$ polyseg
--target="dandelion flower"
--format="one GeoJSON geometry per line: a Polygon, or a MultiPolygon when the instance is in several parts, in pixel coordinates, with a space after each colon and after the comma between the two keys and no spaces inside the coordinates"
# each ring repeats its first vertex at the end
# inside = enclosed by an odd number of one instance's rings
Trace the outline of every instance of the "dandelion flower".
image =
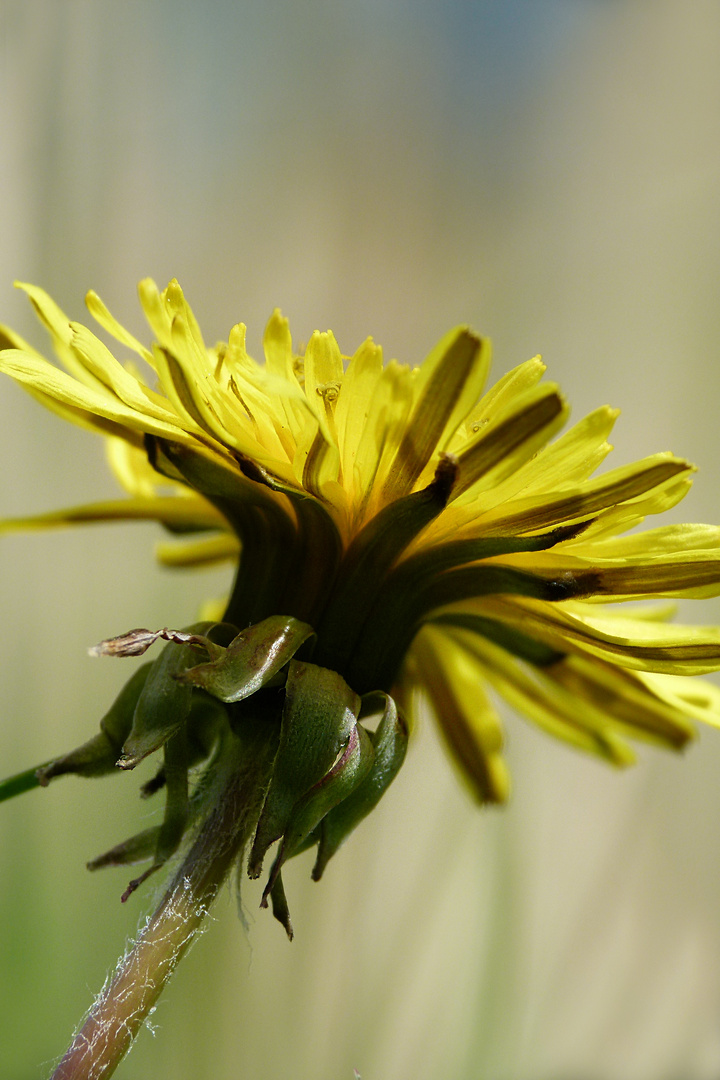
{"type": "Polygon", "coordinates": [[[163,763],[143,794],[167,791],[163,824],[120,843],[90,867],[150,861],[150,868],[128,890],[168,860],[188,834],[200,845],[212,829],[231,835],[212,889],[240,858],[257,877],[272,843],[279,842],[263,895],[291,934],[281,871],[286,859],[315,845],[314,877],[383,795],[401,766],[420,701],[429,705],[460,774],[480,803],[502,803],[510,793],[497,695],[552,735],[621,767],[633,761],[632,738],[680,749],[694,735],[694,721],[720,723],[720,693],[706,681],[686,678],[720,669],[720,629],[672,624],[673,600],[720,592],[720,528],[673,524],[631,533],[647,517],[672,508],[689,490],[694,466],[666,451],[594,476],[607,455],[617,411],[602,406],[555,439],[567,421],[568,407],[538,358],[527,360],[486,391],[490,346],[465,326],[452,330],[415,369],[384,357],[371,338],[345,357],[331,332],[313,334],[303,354],[294,350],[287,321],[276,310],[264,331],[264,365],[247,355],[244,325],[233,326],[227,341],[209,347],[176,281],[161,292],[149,279],[140,284],[140,300],[155,340],[147,348],[119,324],[94,292],[87,295],[87,307],[114,350],[90,329],[68,319],[42,289],[22,285],[50,336],[58,367],[8,329],[1,330],[0,368],[60,416],[106,437],[110,464],[127,497],[4,524],[9,529],[125,519],[156,519],[174,536],[157,548],[162,563],[184,567],[231,559],[238,568],[225,609],[185,629],[137,630],[99,643],[97,654],[139,655],[160,639],[166,643],[157,658],[138,669],[102,721],[100,733],[83,746],[5,784],[5,796],[66,773],[97,775],[127,768],[162,748],[163,763]]]}

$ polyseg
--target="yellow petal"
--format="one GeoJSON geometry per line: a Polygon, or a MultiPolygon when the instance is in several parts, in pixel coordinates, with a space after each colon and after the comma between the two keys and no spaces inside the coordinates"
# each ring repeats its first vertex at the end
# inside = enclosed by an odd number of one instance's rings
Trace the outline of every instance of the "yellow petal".
{"type": "Polygon", "coordinates": [[[178,419],[169,406],[169,402],[151,389],[140,385],[137,379],[124,368],[97,337],[80,323],[71,323],[71,346],[75,354],[88,371],[100,382],[130,408],[171,424],[177,424],[178,419]]]}
{"type": "MultiPolygon", "coordinates": [[[[529,431],[532,440],[523,446],[523,456],[530,459],[518,464],[517,448],[509,464],[505,461],[479,485],[480,492],[471,489],[451,504],[442,519],[438,519],[418,543],[418,548],[449,538],[467,537],[474,533],[483,510],[510,503],[521,495],[547,490],[556,492],[585,480],[601,463],[611,448],[606,441],[619,412],[603,406],[587,416],[553,444],[542,446],[536,454],[534,449],[549,436],[556,425],[553,420],[550,430],[529,431]]],[[[524,398],[531,410],[535,399],[532,392],[524,398]]],[[[565,411],[558,413],[558,423],[562,422],[565,411]]],[[[508,432],[512,434],[512,425],[508,424],[508,432]]],[[[542,387],[539,396],[547,391],[542,387]]]]}
{"type": "MultiPolygon", "coordinates": [[[[131,430],[107,419],[96,415],[90,411],[62,403],[32,386],[25,384],[23,388],[36,400],[47,409],[64,420],[93,433],[125,440],[137,447],[141,447],[143,443],[142,434],[131,430]]],[[[4,370],[0,361],[0,371],[4,370]]]]}
{"type": "Polygon", "coordinates": [[[199,325],[190,306],[185,299],[183,292],[177,280],[172,278],[162,295],[171,319],[171,328],[179,320],[187,327],[194,344],[199,354],[205,356],[207,352],[199,325]]]}
{"type": "MultiPolygon", "coordinates": [[[[652,548],[652,539],[648,540],[647,551],[639,550],[634,544],[635,554],[622,554],[612,558],[593,555],[591,548],[582,556],[559,549],[533,555],[523,553],[504,556],[500,562],[553,579],[572,576],[579,594],[587,601],[606,602],[609,596],[614,601],[625,601],[634,599],[672,597],[702,598],[720,595],[720,529],[713,548],[703,550],[694,548],[669,550],[657,554],[652,548]]],[[[649,533],[641,534],[632,539],[643,540],[649,533]]]]}
{"type": "Polygon", "coordinates": [[[652,489],[645,495],[626,503],[603,510],[591,521],[584,533],[585,540],[614,537],[618,534],[642,524],[648,515],[660,515],[676,506],[688,493],[692,485],[692,468],[685,473],[670,479],[652,489]]]}
{"type": "Polygon", "coordinates": [[[138,520],[153,520],[176,529],[218,528],[226,525],[222,516],[204,500],[182,497],[156,497],[146,498],[126,498],[99,502],[23,518],[0,520],[0,532],[12,532],[61,527],[80,524],[138,520]]]}
{"type": "Polygon", "coordinates": [[[295,378],[293,359],[292,340],[287,319],[283,316],[279,309],[275,309],[265,329],[263,340],[263,345],[268,373],[292,382],[295,378]]]}
{"type": "Polygon", "coordinates": [[[483,341],[463,326],[445,336],[424,362],[416,382],[413,410],[384,482],[383,497],[388,501],[401,497],[410,492],[435,453],[444,449],[476,400],[486,380],[489,367],[489,350],[483,341]]]}
{"type": "Polygon", "coordinates": [[[306,490],[321,497],[324,484],[338,480],[340,462],[337,447],[326,439],[316,419],[309,415],[303,434],[298,442],[293,467],[294,472],[299,484],[306,490]]]}
{"type": "Polygon", "coordinates": [[[425,627],[416,638],[412,647],[412,654],[434,709],[438,723],[452,756],[480,802],[505,802],[509,794],[509,773],[502,757],[503,739],[502,726],[479,681],[477,667],[465,651],[456,647],[449,636],[433,627],[425,627]]]}
{"type": "Polygon", "coordinates": [[[657,674],[644,672],[639,672],[636,676],[646,684],[651,693],[661,698],[669,704],[700,721],[720,728],[720,688],[707,680],[682,676],[657,674]]]}
{"type": "MultiPolygon", "coordinates": [[[[595,515],[608,508],[637,499],[649,492],[654,492],[680,477],[684,479],[695,470],[693,465],[668,453],[659,453],[627,466],[622,467],[570,489],[555,497],[544,495],[534,496],[486,508],[482,521],[483,528],[490,531],[531,532],[550,528],[557,524],[565,524],[595,515]]],[[[489,492],[488,503],[492,496],[489,492]]]]}
{"type": "Polygon", "coordinates": [[[85,301],[89,312],[101,327],[121,344],[137,354],[152,367],[154,363],[152,353],[147,349],[114,318],[97,293],[91,290],[86,294],[85,301]]]}
{"type": "MultiPolygon", "coordinates": [[[[39,318],[50,334],[54,350],[64,367],[77,379],[85,385],[94,389],[100,389],[99,382],[93,374],[86,369],[76,356],[71,345],[72,332],[69,319],[47,293],[38,287],[23,282],[15,282],[15,286],[25,292],[32,304],[39,318]]],[[[31,350],[34,355],[38,355],[35,350],[31,350]]]]}
{"type": "MultiPolygon", "coordinates": [[[[382,484],[396,456],[406,429],[414,398],[414,382],[418,373],[392,359],[382,371],[377,383],[375,398],[370,418],[364,429],[358,453],[358,460],[362,462],[365,470],[371,473],[371,480],[365,496],[367,503],[362,509],[370,515],[387,503],[382,484]]],[[[362,520],[361,513],[356,520],[362,520]]]]}
{"type": "Polygon", "coordinates": [[[579,748],[602,757],[619,767],[634,763],[635,755],[621,735],[612,717],[597,709],[589,699],[567,691],[560,685],[548,686],[538,671],[533,672],[499,647],[473,634],[460,630],[450,632],[482,665],[482,673],[497,691],[515,708],[549,733],[579,748]]]}
{"type": "Polygon", "coordinates": [[[549,551],[530,557],[521,553],[503,557],[503,563],[538,572],[550,578],[571,574],[578,580],[586,579],[591,589],[589,600],[609,596],[621,600],[654,596],[703,597],[717,595],[720,590],[720,528],[714,526],[685,524],[662,527],[627,537],[615,537],[587,542],[584,534],[549,551]]]}
{"type": "MultiPolygon", "coordinates": [[[[481,399],[465,420],[465,437],[469,438],[487,424],[506,412],[518,398],[534,387],[542,377],[546,368],[540,357],[536,356],[513,369],[500,378],[481,399]]],[[[452,451],[456,452],[455,447],[451,446],[452,451]]]]}
{"type": "Polygon", "coordinates": [[[322,402],[334,403],[337,399],[343,377],[343,363],[337,342],[331,331],[322,333],[315,330],[306,349],[304,366],[305,380],[305,393],[313,401],[316,394],[322,402]],[[334,397],[324,392],[329,387],[334,388],[334,397]]]}
{"type": "Polygon", "coordinates": [[[147,278],[141,281],[138,286],[138,295],[146,318],[160,345],[166,348],[170,348],[172,344],[171,335],[171,316],[154,280],[147,278]]]}
{"type": "MultiPolygon", "coordinates": [[[[138,412],[122,403],[114,394],[96,380],[97,388],[86,385],[33,354],[29,354],[18,350],[6,350],[0,353],[0,370],[8,374],[44,400],[52,399],[72,410],[79,410],[87,416],[87,422],[92,425],[93,417],[104,418],[131,431],[142,432],[181,441],[188,442],[189,438],[177,423],[169,423],[138,412]]],[[[100,430],[106,430],[101,425],[97,425],[100,430]]]]}
{"type": "Polygon", "coordinates": [[[335,412],[335,418],[343,481],[347,490],[360,503],[378,467],[377,454],[369,453],[360,453],[363,434],[376,405],[375,393],[383,368],[382,351],[369,337],[353,356],[343,377],[335,412]]]}
{"type": "Polygon", "coordinates": [[[552,604],[523,597],[497,597],[465,602],[463,607],[493,618],[498,618],[560,651],[570,651],[593,655],[631,669],[679,675],[704,674],[720,668],[720,628],[687,626],[675,624],[653,623],[627,615],[616,616],[606,608],[570,601],[552,604]]]}
{"type": "Polygon", "coordinates": [[[464,447],[458,449],[459,475],[454,491],[454,499],[467,492],[466,500],[476,498],[479,491],[497,485],[503,478],[519,469],[565,423],[567,408],[554,383],[529,390],[515,400],[507,411],[500,413],[483,426],[479,426],[478,431],[464,447]]]}
{"type": "Polygon", "coordinates": [[[260,367],[248,356],[245,345],[245,325],[239,324],[231,329],[227,348],[219,360],[215,372],[216,381],[225,394],[230,394],[239,402],[242,412],[250,422],[256,440],[267,450],[268,456],[289,463],[294,456],[295,444],[286,425],[285,410],[277,401],[271,399],[259,387],[260,367]]]}
{"type": "Polygon", "coordinates": [[[681,748],[696,735],[694,727],[687,717],[687,709],[678,706],[679,700],[671,704],[667,695],[658,695],[646,678],[659,678],[625,669],[598,659],[577,655],[568,655],[565,659],[542,672],[552,686],[561,685],[583,702],[590,702],[598,710],[607,714],[624,727],[627,732],[635,737],[644,737],[666,746],[681,748]]]}
{"type": "Polygon", "coordinates": [[[537,454],[503,481],[501,490],[495,489],[494,497],[505,502],[518,497],[521,493],[557,490],[583,482],[598,468],[612,448],[607,440],[619,412],[606,406],[597,409],[575,425],[553,443],[542,448],[537,454]]]}
{"type": "Polygon", "coordinates": [[[628,536],[606,538],[588,542],[587,533],[583,533],[565,546],[566,550],[585,559],[612,560],[635,559],[644,557],[648,560],[661,556],[675,556],[681,553],[720,551],[720,527],[706,524],[673,524],[658,527],[628,536]]]}
{"type": "Polygon", "coordinates": [[[161,564],[170,567],[187,567],[211,565],[230,560],[237,561],[240,553],[239,539],[231,533],[227,532],[199,539],[158,543],[155,548],[156,557],[161,564]]]}

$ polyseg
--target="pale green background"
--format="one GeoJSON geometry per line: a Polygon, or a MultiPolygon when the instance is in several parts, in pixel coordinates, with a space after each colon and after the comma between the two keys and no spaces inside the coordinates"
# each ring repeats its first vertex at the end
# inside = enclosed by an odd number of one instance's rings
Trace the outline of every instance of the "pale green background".
{"type": "MultiPolygon", "coordinates": [[[[143,331],[133,289],[140,276],[179,276],[211,341],[242,317],[255,350],[272,306],[282,305],[299,340],[331,325],[347,353],[371,332],[391,356],[417,361],[450,325],[466,320],[494,338],[496,375],[540,350],[580,416],[599,403],[621,405],[616,464],[667,447],[703,464],[695,489],[674,519],[720,520],[718,271],[720,260],[720,6],[712,0],[557,0],[206,3],[4,0],[0,76],[0,313],[9,323],[43,341],[10,281],[16,276],[45,285],[73,317],[82,317],[84,291],[93,286],[136,332],[143,331]]],[[[720,733],[706,732],[683,760],[644,748],[639,768],[622,776],[551,743],[518,719],[508,719],[515,796],[507,811],[478,813],[459,789],[429,727],[422,729],[401,777],[382,806],[315,886],[302,859],[287,875],[297,937],[291,946],[248,889],[252,928],[246,935],[227,895],[154,1016],[158,1037],[146,1033],[116,1075],[122,1080],[352,1080],[354,1067],[366,1080],[717,1080],[720,1069],[720,733]]],[[[126,874],[88,875],[83,863],[147,821],[134,775],[97,783],[68,780],[0,807],[0,1077],[14,1080],[42,1078],[152,899],[147,892],[119,905],[126,874]]],[[[132,526],[2,539],[1,768],[7,775],[86,739],[127,671],[86,657],[85,646],[135,625],[186,625],[203,596],[223,591],[226,574],[185,576],[153,567],[154,527],[132,526]]],[[[9,517],[113,494],[97,439],[64,426],[9,383],[0,385],[1,513],[9,517]]],[[[717,605],[707,603],[701,617],[720,621],[717,605]]]]}

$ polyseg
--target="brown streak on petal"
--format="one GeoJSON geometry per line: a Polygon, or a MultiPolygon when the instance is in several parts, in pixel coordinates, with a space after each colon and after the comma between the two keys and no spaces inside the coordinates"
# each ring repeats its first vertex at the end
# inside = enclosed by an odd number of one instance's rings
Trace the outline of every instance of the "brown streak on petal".
{"type": "Polygon", "coordinates": [[[644,566],[624,566],[612,567],[576,576],[579,582],[588,583],[588,589],[583,591],[588,595],[616,595],[681,592],[714,585],[720,593],[720,558],[693,562],[657,563],[650,562],[644,566]]]}
{"type": "Polygon", "coordinates": [[[598,513],[638,497],[691,468],[688,462],[675,458],[657,463],[639,472],[586,493],[576,494],[544,503],[512,515],[503,516],[502,521],[503,530],[517,529],[523,532],[549,527],[555,524],[598,513]]]}
{"type": "Polygon", "coordinates": [[[524,442],[536,434],[563,413],[564,404],[560,394],[553,392],[536,401],[524,410],[489,428],[485,434],[459,455],[460,477],[455,492],[455,497],[459,496],[496,465],[507,458],[524,442]]]}
{"type": "Polygon", "coordinates": [[[456,406],[457,399],[475,366],[481,347],[481,339],[466,329],[452,343],[425,386],[416,404],[389,472],[383,491],[384,500],[397,499],[410,491],[435,451],[456,406]]]}

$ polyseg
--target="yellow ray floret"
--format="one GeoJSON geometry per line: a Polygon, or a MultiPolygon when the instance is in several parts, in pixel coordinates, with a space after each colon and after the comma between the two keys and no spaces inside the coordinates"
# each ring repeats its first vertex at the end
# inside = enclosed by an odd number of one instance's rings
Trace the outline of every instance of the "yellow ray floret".
{"type": "Polygon", "coordinates": [[[243,627],[282,613],[314,627],[316,662],[341,673],[355,693],[394,693],[412,719],[419,693],[428,701],[460,769],[480,801],[503,802],[509,791],[501,722],[487,693],[488,687],[553,735],[620,766],[633,760],[629,735],[678,748],[694,735],[693,721],[720,723],[720,690],[686,677],[720,669],[720,628],[673,625],[667,607],[613,609],[611,602],[653,598],[706,597],[720,594],[720,527],[678,524],[622,535],[684,498],[695,467],[668,451],[595,475],[609,453],[617,411],[603,405],[560,435],[569,410],[557,386],[542,379],[545,368],[538,356],[518,366],[485,391],[491,347],[465,326],[453,329],[416,369],[384,357],[370,337],[348,357],[330,331],[314,333],[301,353],[294,348],[287,320],[275,310],[264,332],[262,364],[247,354],[244,324],[234,325],[226,341],[208,346],[177,281],[161,291],[148,279],[138,289],[153,339],[146,345],[122,327],[94,292],[86,305],[109,345],[91,329],[69,319],[40,288],[22,285],[49,335],[57,364],[8,329],[0,329],[0,368],[56,414],[106,437],[109,463],[127,497],[3,524],[5,529],[153,518],[175,535],[156,549],[165,566],[196,566],[227,559],[237,564],[237,578],[224,613],[227,621],[243,627]]]}

